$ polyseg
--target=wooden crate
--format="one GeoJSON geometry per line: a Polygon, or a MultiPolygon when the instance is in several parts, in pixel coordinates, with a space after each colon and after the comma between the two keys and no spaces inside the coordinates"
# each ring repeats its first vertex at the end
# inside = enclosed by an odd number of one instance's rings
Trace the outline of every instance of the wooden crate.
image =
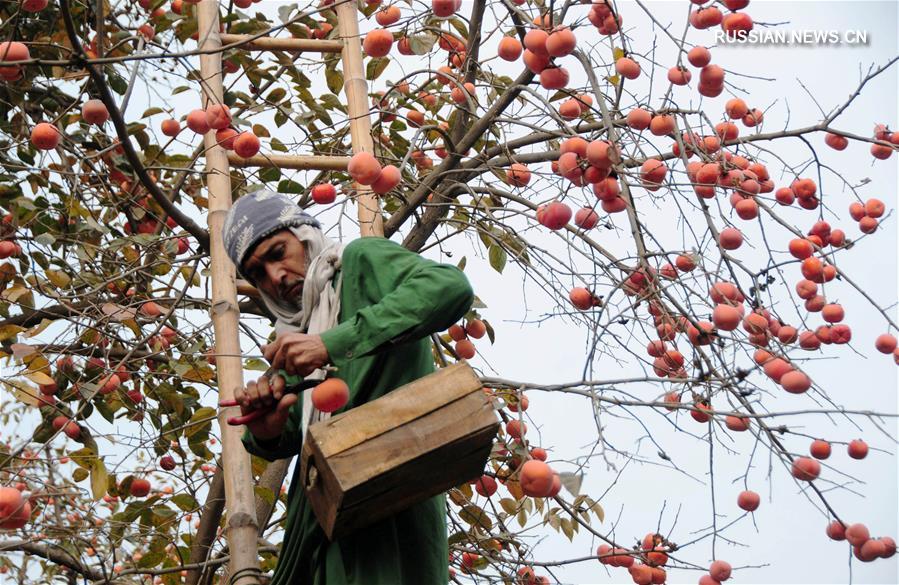
{"type": "Polygon", "coordinates": [[[310,426],[302,452],[300,464],[305,491],[316,515],[326,534],[332,541],[482,474],[500,423],[498,417],[477,376],[467,363],[459,362],[394,390],[382,397],[310,426]]]}

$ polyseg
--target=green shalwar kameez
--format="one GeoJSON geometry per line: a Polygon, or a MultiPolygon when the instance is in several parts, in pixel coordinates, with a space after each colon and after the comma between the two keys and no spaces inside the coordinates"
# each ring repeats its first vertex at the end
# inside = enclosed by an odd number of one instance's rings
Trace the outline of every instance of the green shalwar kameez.
{"type": "MultiPolygon", "coordinates": [[[[465,275],[458,268],[428,260],[384,238],[363,238],[349,243],[343,251],[339,325],[321,335],[332,362],[338,369],[336,375],[346,381],[350,389],[349,403],[338,413],[382,396],[400,386],[435,371],[428,334],[446,329],[463,317],[473,302],[473,291],[465,275]]],[[[448,552],[445,495],[438,495],[333,543],[326,539],[303,492],[297,464],[288,494],[286,531],[272,585],[326,585],[348,584],[371,585],[442,585],[448,583],[448,552]]],[[[298,455],[302,443],[301,400],[294,407],[280,439],[261,444],[247,431],[242,440],[249,452],[271,461],[298,455]]]]}

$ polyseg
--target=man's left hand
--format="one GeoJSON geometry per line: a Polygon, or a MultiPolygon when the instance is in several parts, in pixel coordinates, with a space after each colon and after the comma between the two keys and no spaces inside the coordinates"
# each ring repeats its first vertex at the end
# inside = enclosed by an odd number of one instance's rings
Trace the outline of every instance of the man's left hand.
{"type": "Polygon", "coordinates": [[[326,348],[319,335],[310,335],[299,333],[285,333],[278,336],[273,343],[263,346],[264,357],[271,363],[272,368],[285,370],[290,375],[306,376],[327,364],[330,359],[326,348]]]}

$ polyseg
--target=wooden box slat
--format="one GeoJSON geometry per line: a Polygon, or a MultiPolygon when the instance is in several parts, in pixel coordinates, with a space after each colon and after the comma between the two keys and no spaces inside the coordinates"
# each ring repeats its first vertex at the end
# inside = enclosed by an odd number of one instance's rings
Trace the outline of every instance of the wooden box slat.
{"type": "Polygon", "coordinates": [[[400,387],[380,398],[330,418],[317,425],[313,432],[322,454],[327,457],[339,453],[403,424],[407,423],[470,393],[483,388],[480,380],[471,368],[464,361],[437,371],[425,377],[400,387]]]}
{"type": "Polygon", "coordinates": [[[424,454],[435,451],[446,445],[448,437],[459,437],[450,444],[462,446],[468,445],[479,437],[478,432],[495,421],[493,407],[480,396],[473,393],[468,396],[458,400],[417,420],[412,424],[407,424],[360,444],[351,450],[329,457],[329,465],[339,482],[339,486],[344,495],[344,506],[354,503],[354,495],[368,490],[370,484],[376,484],[380,478],[389,478],[389,472],[403,466],[424,454]],[[365,461],[368,465],[360,466],[359,461],[365,461]],[[365,484],[365,490],[356,489],[365,484]]]}
{"type": "MultiPolygon", "coordinates": [[[[429,484],[429,489],[425,491],[416,485],[416,480],[422,476],[415,468],[405,466],[398,469],[391,482],[395,486],[374,494],[371,498],[342,508],[340,514],[340,521],[331,532],[338,534],[347,534],[399,512],[419,502],[443,492],[465,481],[481,475],[490,452],[490,444],[460,458],[457,445],[452,445],[443,456],[449,458],[441,471],[444,481],[429,484]]],[[[486,440],[492,442],[496,430],[491,433],[486,433],[486,440]]]]}
{"type": "Polygon", "coordinates": [[[481,390],[481,382],[468,365],[462,361],[397,389],[385,396],[310,427],[301,456],[301,473],[308,498],[326,534],[332,540],[391,515],[481,474],[500,423],[491,403],[481,390]]]}

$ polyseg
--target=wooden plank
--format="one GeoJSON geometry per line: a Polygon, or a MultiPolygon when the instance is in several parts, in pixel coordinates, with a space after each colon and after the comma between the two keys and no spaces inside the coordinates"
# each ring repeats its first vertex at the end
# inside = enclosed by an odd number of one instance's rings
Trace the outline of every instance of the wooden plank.
{"type": "Polygon", "coordinates": [[[424,458],[447,443],[475,434],[482,429],[497,424],[495,411],[483,392],[475,392],[448,405],[346,450],[328,457],[328,463],[338,480],[342,491],[346,493],[391,470],[424,458]]]}
{"type": "Polygon", "coordinates": [[[300,460],[301,472],[300,477],[304,483],[303,488],[320,524],[329,535],[337,521],[337,517],[343,506],[343,493],[333,471],[327,463],[313,440],[305,440],[300,460]]]}
{"type": "Polygon", "coordinates": [[[259,37],[252,35],[230,34],[221,33],[220,37],[223,44],[227,45],[225,49],[236,48],[250,50],[273,50],[303,52],[334,53],[342,52],[344,43],[339,40],[310,39],[269,37],[265,36],[259,37]]]}
{"type": "Polygon", "coordinates": [[[468,364],[462,361],[437,371],[425,377],[395,389],[377,400],[364,404],[310,427],[309,432],[314,435],[323,455],[329,457],[433,411],[447,403],[482,388],[482,383],[468,364]]]}
{"type": "Polygon", "coordinates": [[[343,171],[347,169],[349,157],[317,155],[277,155],[273,154],[259,155],[244,159],[233,152],[228,152],[228,161],[232,166],[242,168],[254,167],[259,168],[274,168],[300,170],[332,170],[343,171]]]}

